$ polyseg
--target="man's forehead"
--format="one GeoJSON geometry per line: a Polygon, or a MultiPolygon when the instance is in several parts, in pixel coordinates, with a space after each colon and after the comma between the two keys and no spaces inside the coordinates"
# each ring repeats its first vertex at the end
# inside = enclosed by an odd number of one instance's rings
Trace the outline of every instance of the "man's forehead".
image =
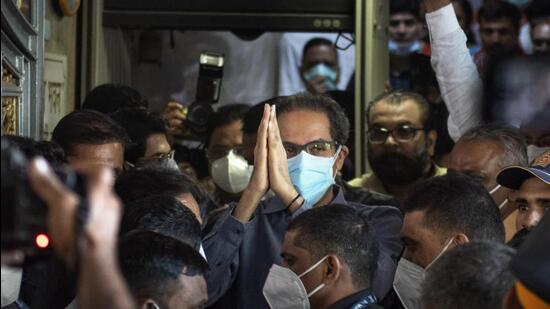
{"type": "Polygon", "coordinates": [[[413,234],[417,234],[419,230],[419,228],[423,226],[425,211],[423,210],[414,210],[405,213],[402,232],[405,232],[413,234]]]}
{"type": "Polygon", "coordinates": [[[298,144],[303,144],[317,140],[332,140],[330,129],[330,121],[325,113],[319,111],[305,110],[306,109],[286,112],[278,117],[278,122],[281,138],[283,142],[298,144]]]}
{"type": "Polygon", "coordinates": [[[474,168],[476,170],[486,167],[486,164],[494,159],[497,160],[501,153],[501,148],[499,144],[494,141],[486,139],[477,139],[479,140],[463,141],[459,141],[455,146],[451,152],[451,164],[453,169],[462,171],[474,168]]]}
{"type": "Polygon", "coordinates": [[[394,21],[409,20],[416,20],[415,16],[411,13],[407,12],[401,12],[397,13],[390,15],[390,20],[394,21]]]}
{"type": "Polygon", "coordinates": [[[371,123],[388,121],[395,122],[401,122],[420,123],[421,119],[421,112],[420,108],[417,103],[412,100],[407,100],[397,104],[389,103],[385,101],[379,102],[372,106],[369,115],[369,119],[371,123]]]}
{"type": "Polygon", "coordinates": [[[513,28],[513,23],[510,19],[506,18],[500,18],[502,19],[492,20],[488,21],[483,19],[480,20],[480,27],[485,28],[495,29],[508,28],[513,28]]]}

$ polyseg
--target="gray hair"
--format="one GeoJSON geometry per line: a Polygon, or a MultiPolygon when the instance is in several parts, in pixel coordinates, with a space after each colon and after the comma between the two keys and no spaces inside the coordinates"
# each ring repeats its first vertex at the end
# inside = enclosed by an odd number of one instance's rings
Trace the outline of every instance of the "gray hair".
{"type": "Polygon", "coordinates": [[[467,141],[465,142],[484,139],[494,141],[501,145],[502,149],[504,150],[499,161],[502,168],[514,165],[524,166],[528,166],[527,145],[525,138],[518,128],[505,125],[489,124],[485,124],[470,129],[461,137],[458,142],[467,141]]]}
{"type": "Polygon", "coordinates": [[[509,267],[510,262],[515,254],[515,250],[503,244],[492,242],[484,241],[480,242],[471,242],[451,249],[439,258],[427,271],[425,279],[422,284],[420,301],[423,309],[450,308],[472,309],[477,308],[500,309],[503,296],[514,285],[515,279],[509,267]]]}

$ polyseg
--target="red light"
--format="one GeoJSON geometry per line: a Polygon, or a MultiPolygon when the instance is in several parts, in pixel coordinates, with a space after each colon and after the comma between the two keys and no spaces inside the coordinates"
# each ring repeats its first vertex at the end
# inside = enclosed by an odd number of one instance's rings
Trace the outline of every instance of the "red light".
{"type": "Polygon", "coordinates": [[[49,237],[45,234],[38,234],[35,239],[36,246],[42,249],[47,248],[49,245],[49,237]]]}

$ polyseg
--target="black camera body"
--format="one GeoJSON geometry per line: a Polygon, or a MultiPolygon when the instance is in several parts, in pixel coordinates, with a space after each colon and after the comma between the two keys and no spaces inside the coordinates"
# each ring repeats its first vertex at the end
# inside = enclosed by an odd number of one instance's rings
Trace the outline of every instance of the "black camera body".
{"type": "Polygon", "coordinates": [[[190,105],[188,111],[187,121],[192,135],[202,141],[206,130],[207,120],[214,111],[211,105],[217,103],[220,96],[223,76],[224,60],[224,55],[213,52],[201,52],[199,59],[199,72],[195,102],[190,105]]]}
{"type": "MultiPolygon", "coordinates": [[[[2,139],[1,144],[1,251],[22,250],[27,256],[49,251],[49,238],[46,226],[46,205],[31,189],[27,172],[27,166],[28,160],[24,153],[6,140],[2,139]]],[[[84,186],[83,177],[66,167],[55,170],[55,172],[64,185],[81,196],[84,192],[84,186]]]]}

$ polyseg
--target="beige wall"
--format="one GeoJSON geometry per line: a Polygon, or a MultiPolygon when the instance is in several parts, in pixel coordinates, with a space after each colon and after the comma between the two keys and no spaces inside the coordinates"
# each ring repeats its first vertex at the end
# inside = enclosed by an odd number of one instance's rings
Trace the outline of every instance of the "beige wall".
{"type": "Polygon", "coordinates": [[[45,1],[45,16],[50,25],[49,36],[45,42],[45,53],[51,53],[63,55],[67,56],[67,83],[66,92],[67,112],[71,112],[74,106],[76,83],[76,52],[77,18],[76,16],[68,17],[60,17],[54,10],[52,1],[45,1]]]}

